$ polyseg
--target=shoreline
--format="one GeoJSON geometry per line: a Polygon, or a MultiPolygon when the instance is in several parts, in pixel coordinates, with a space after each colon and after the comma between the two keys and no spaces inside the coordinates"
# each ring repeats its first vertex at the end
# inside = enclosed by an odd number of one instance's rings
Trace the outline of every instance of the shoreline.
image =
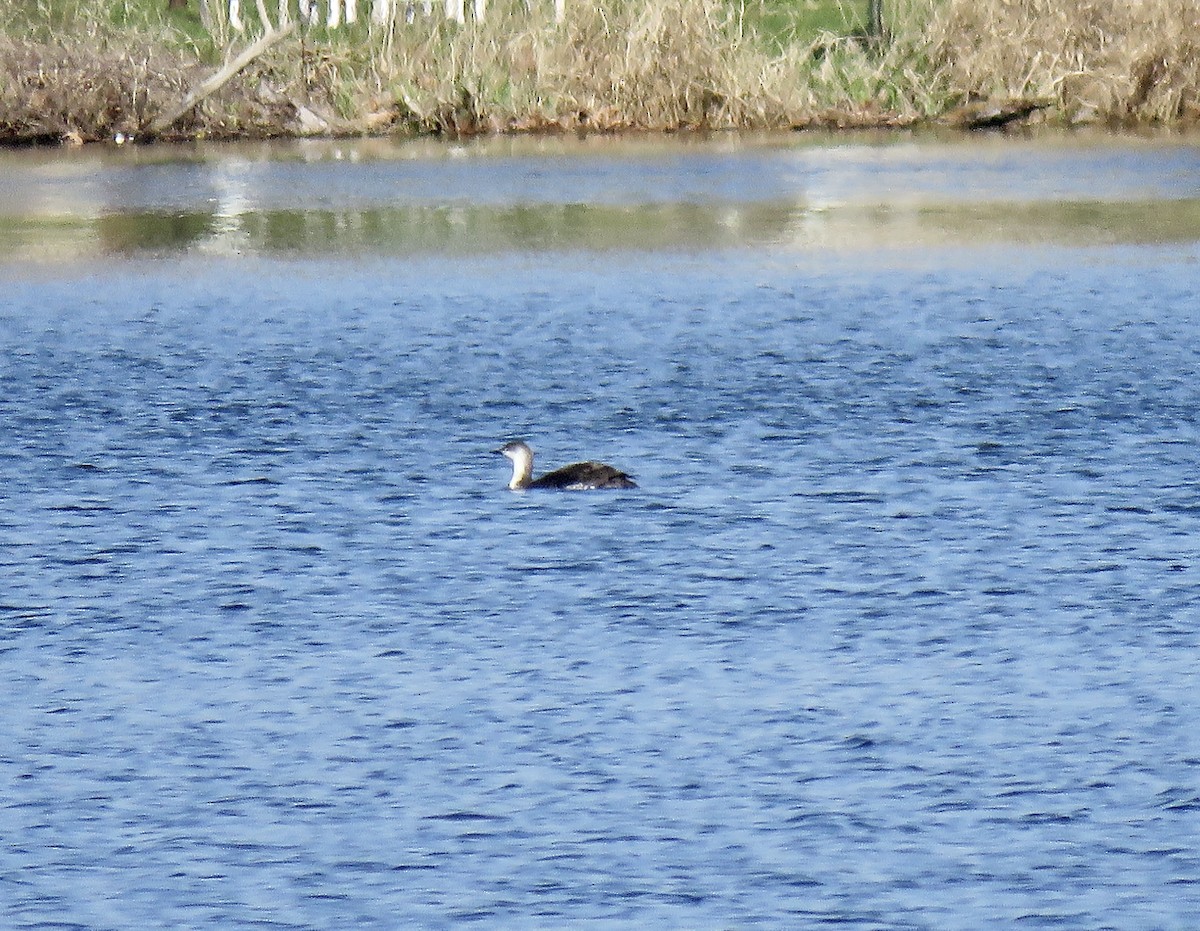
{"type": "Polygon", "coordinates": [[[1064,120],[1045,104],[1023,100],[976,101],[931,117],[915,117],[890,114],[828,111],[789,125],[753,125],[734,127],[716,127],[702,124],[655,127],[634,125],[589,126],[586,121],[516,121],[513,125],[481,124],[423,131],[380,127],[382,114],[370,114],[359,122],[321,114],[308,105],[296,105],[291,116],[274,125],[257,125],[231,130],[205,128],[203,119],[191,130],[148,134],[119,130],[106,139],[69,130],[60,134],[11,135],[0,132],[0,150],[48,149],[81,147],[201,143],[376,139],[461,141],[476,138],[586,136],[696,136],[712,134],[771,133],[949,132],[957,135],[981,132],[1096,131],[1106,134],[1188,135],[1200,130],[1200,119],[1191,118],[1166,124],[1160,121],[1064,120]]]}
{"type": "MultiPolygon", "coordinates": [[[[1142,0],[1136,21],[1115,2],[1091,47],[1058,24],[1037,42],[1027,22],[1038,10],[1035,0],[895,0],[886,40],[827,33],[775,45],[716,0],[663,0],[659,6],[630,6],[614,0],[572,8],[562,24],[537,13],[497,13],[492,20],[457,25],[433,18],[399,28],[338,33],[294,24],[235,34],[226,29],[189,37],[158,8],[152,23],[112,25],[101,17],[101,0],[82,0],[80,21],[63,30],[44,24],[19,37],[0,33],[0,147],[17,147],[170,141],[375,137],[467,137],[479,135],[646,132],[910,129],[935,126],[966,130],[1032,126],[1189,129],[1200,125],[1200,60],[1177,27],[1200,27],[1200,8],[1191,13],[1164,0],[1142,0]],[[1123,28],[1123,45],[1111,40],[1123,28]]],[[[16,0],[0,0],[0,13],[13,13],[16,0]]],[[[9,31],[19,32],[20,20],[10,17],[9,31]]]]}

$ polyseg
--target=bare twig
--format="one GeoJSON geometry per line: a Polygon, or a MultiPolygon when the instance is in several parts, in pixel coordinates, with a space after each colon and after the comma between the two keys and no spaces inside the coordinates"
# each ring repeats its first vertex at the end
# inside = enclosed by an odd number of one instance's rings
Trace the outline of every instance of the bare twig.
{"type": "Polygon", "coordinates": [[[253,61],[296,29],[296,22],[289,22],[275,30],[267,32],[235,58],[191,90],[179,104],[167,111],[153,122],[148,130],[151,135],[159,135],[165,131],[200,102],[223,86],[233,77],[253,61]]]}

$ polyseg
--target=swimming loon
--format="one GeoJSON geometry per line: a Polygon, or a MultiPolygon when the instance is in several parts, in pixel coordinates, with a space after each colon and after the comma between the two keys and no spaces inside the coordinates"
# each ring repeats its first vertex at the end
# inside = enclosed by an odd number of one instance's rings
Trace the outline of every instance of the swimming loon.
{"type": "Polygon", "coordinates": [[[637,488],[636,484],[629,475],[608,465],[591,461],[575,463],[553,471],[535,480],[532,479],[533,451],[525,442],[518,440],[507,443],[495,452],[511,459],[513,466],[513,475],[508,487],[513,490],[532,488],[543,488],[576,490],[637,488]]]}

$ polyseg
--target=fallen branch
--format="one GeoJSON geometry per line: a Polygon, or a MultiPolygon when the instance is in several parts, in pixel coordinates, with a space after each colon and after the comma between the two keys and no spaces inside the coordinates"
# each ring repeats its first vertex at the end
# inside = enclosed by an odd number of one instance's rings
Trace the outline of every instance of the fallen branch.
{"type": "Polygon", "coordinates": [[[1011,123],[1025,119],[1036,111],[1048,108],[1054,104],[1051,100],[1021,99],[999,101],[988,100],[968,103],[945,112],[936,120],[942,124],[961,129],[983,129],[1004,127],[1011,123]]]}
{"type": "Polygon", "coordinates": [[[169,128],[196,105],[220,88],[239,72],[281,40],[289,35],[297,27],[295,22],[284,23],[279,29],[267,32],[235,58],[191,90],[178,105],[157,118],[149,127],[149,135],[159,135],[169,128]]]}

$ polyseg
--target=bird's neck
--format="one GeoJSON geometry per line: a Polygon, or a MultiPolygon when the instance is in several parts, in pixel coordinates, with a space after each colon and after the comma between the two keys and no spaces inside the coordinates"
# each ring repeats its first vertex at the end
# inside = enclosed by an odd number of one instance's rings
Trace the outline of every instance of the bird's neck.
{"type": "Polygon", "coordinates": [[[532,461],[531,457],[518,457],[513,459],[513,475],[509,485],[510,490],[516,490],[524,488],[528,486],[532,477],[532,461]]]}

